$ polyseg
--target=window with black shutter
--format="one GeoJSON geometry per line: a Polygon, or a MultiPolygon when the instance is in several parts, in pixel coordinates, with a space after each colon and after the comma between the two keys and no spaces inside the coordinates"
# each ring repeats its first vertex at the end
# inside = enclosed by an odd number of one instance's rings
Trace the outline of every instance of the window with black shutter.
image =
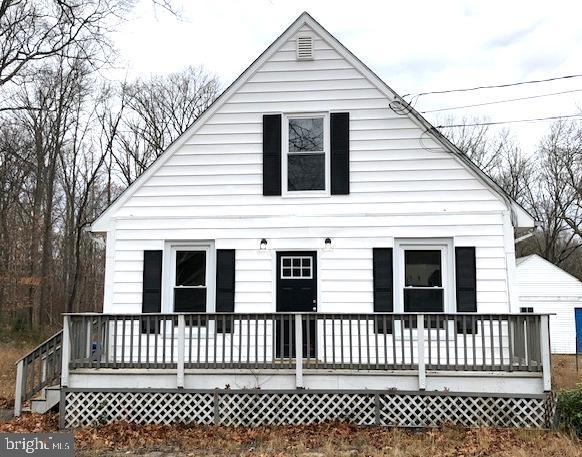
{"type": "Polygon", "coordinates": [[[263,116],[263,196],[287,195],[301,196],[306,193],[328,195],[345,195],[350,193],[350,164],[349,151],[350,125],[348,112],[318,113],[300,115],[287,115],[271,114],[263,116]]]}

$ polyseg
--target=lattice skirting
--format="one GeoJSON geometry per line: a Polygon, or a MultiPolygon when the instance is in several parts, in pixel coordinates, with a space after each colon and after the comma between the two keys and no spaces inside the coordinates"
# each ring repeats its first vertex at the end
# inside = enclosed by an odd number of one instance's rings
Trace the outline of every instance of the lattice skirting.
{"type": "Polygon", "coordinates": [[[104,424],[119,421],[154,424],[186,423],[243,426],[296,424],[309,424],[327,421],[341,421],[364,425],[419,427],[437,426],[446,422],[466,426],[491,426],[533,428],[549,428],[555,412],[555,403],[552,396],[503,396],[483,394],[463,394],[443,392],[356,391],[247,391],[221,390],[205,391],[171,390],[158,391],[148,390],[99,390],[63,389],[60,414],[62,427],[67,428],[104,424]]]}

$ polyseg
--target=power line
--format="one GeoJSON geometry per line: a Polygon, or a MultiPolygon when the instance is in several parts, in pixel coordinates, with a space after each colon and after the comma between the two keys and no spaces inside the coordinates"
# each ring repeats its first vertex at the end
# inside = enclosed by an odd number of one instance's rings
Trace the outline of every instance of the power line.
{"type": "Polygon", "coordinates": [[[458,106],[448,107],[436,109],[421,111],[422,114],[429,113],[446,111],[466,108],[483,106],[497,104],[507,103],[517,101],[540,98],[551,96],[559,95],[578,92],[582,92],[582,89],[574,89],[571,90],[549,93],[529,96],[513,98],[473,104],[458,106]]]}
{"type": "Polygon", "coordinates": [[[504,124],[515,123],[536,122],[543,121],[558,120],[568,118],[577,118],[582,119],[582,113],[577,113],[579,114],[562,115],[546,117],[526,119],[515,120],[501,121],[483,122],[477,123],[453,124],[449,125],[439,125],[434,128],[438,129],[458,127],[483,126],[497,125],[504,124]]]}
{"type": "Polygon", "coordinates": [[[463,88],[442,90],[421,92],[415,94],[411,93],[403,95],[403,97],[410,97],[417,98],[424,95],[437,94],[441,94],[457,92],[464,92],[484,89],[499,88],[540,83],[582,77],[582,74],[570,74],[572,75],[567,75],[542,79],[530,80],[494,85],[486,85],[463,88]]]}

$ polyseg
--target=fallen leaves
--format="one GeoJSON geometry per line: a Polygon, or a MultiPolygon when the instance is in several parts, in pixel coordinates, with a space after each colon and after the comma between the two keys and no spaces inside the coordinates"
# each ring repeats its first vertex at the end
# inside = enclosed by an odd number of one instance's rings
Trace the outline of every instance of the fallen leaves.
{"type": "Polygon", "coordinates": [[[0,422],[0,432],[7,433],[39,433],[50,432],[58,430],[58,417],[55,413],[42,415],[38,414],[23,413],[25,414],[6,422],[0,422]]]}
{"type": "MultiPolygon", "coordinates": [[[[133,453],[154,451],[166,454],[271,456],[284,455],[323,456],[340,456],[362,455],[366,456],[397,455],[401,457],[509,457],[517,456],[540,457],[582,457],[582,443],[560,433],[511,429],[476,428],[472,429],[450,426],[427,430],[412,430],[378,427],[362,427],[341,423],[328,423],[304,426],[267,426],[251,428],[231,428],[218,426],[172,425],[141,425],[119,422],[99,427],[90,427],[74,430],[76,450],[93,455],[115,451],[133,453]]],[[[46,415],[26,414],[9,422],[0,423],[0,432],[40,432],[57,431],[57,414],[46,415]]]]}

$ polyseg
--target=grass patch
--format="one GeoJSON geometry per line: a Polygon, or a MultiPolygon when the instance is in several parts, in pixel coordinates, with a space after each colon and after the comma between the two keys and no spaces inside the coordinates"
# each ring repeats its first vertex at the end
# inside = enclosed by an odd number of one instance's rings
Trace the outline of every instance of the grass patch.
{"type": "Polygon", "coordinates": [[[574,355],[552,355],[552,385],[554,390],[568,389],[575,388],[577,384],[582,383],[582,356],[579,357],[580,369],[577,373],[576,368],[576,360],[574,355]]]}

